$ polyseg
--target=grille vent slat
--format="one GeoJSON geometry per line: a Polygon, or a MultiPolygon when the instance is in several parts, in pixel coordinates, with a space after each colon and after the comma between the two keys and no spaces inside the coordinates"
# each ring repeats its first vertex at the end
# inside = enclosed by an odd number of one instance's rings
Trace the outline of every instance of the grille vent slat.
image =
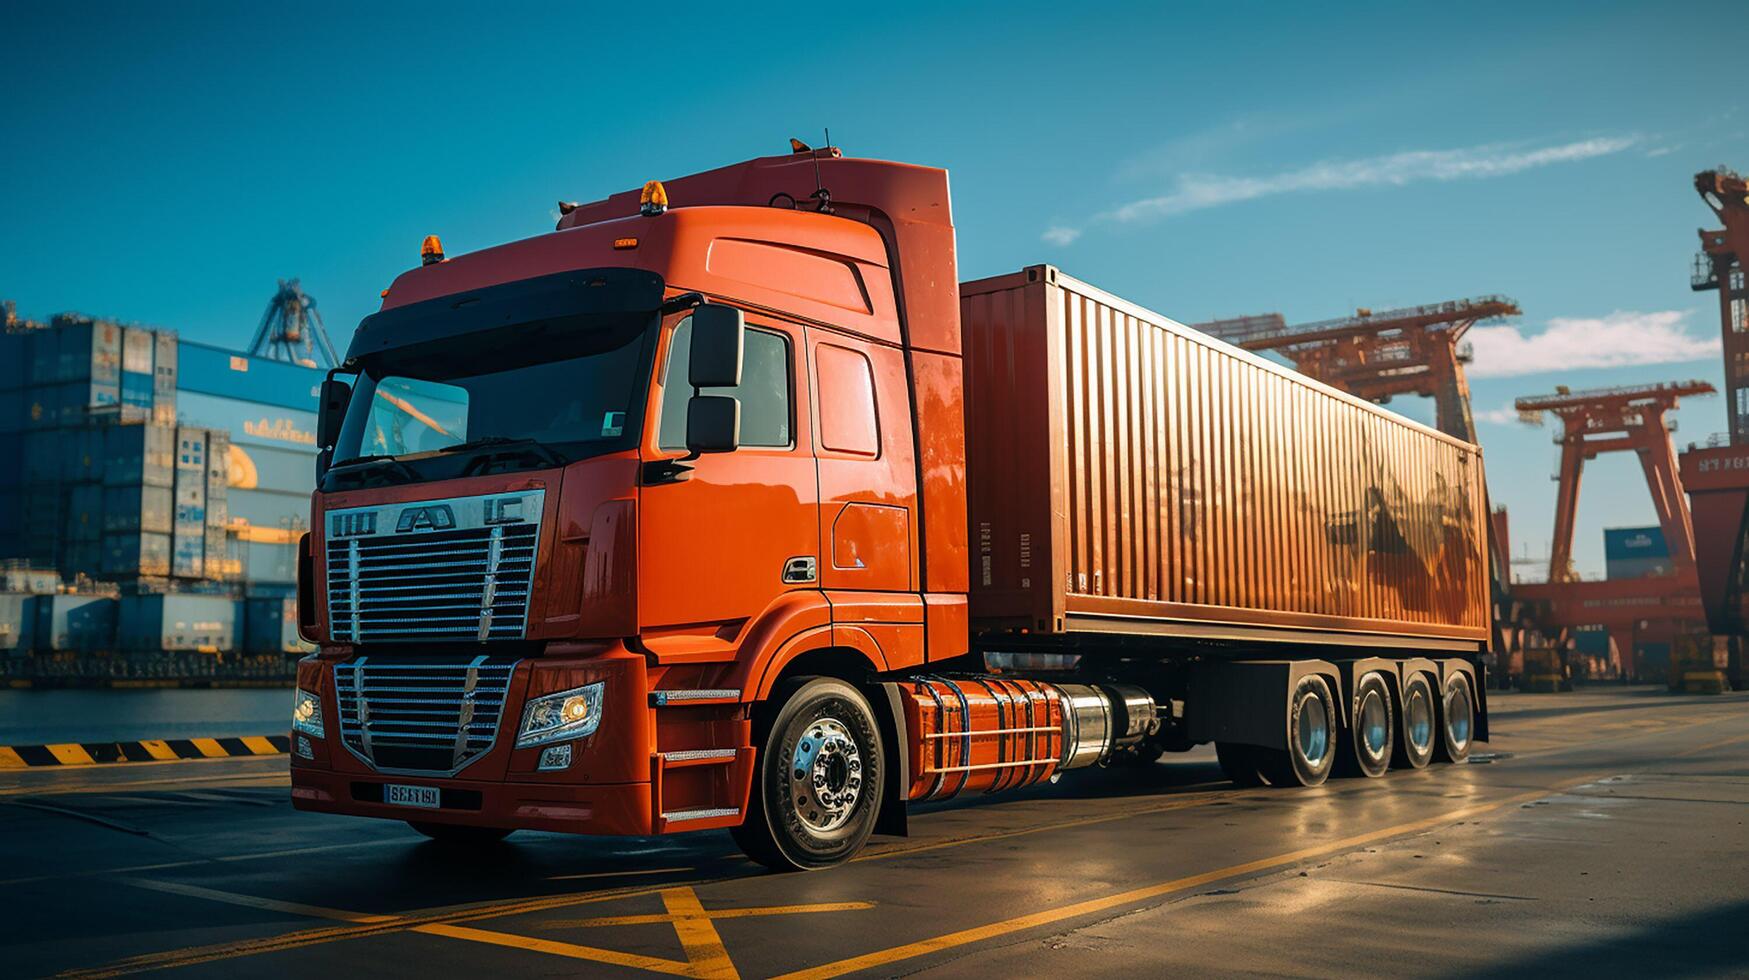
{"type": "Polygon", "coordinates": [[[407,660],[366,657],[333,666],[340,735],[348,750],[380,771],[445,774],[458,772],[495,745],[517,660],[503,657],[456,655],[407,660]],[[472,704],[465,735],[462,730],[464,703],[472,704]],[[470,692],[467,684],[470,670],[475,678],[470,692]]]}

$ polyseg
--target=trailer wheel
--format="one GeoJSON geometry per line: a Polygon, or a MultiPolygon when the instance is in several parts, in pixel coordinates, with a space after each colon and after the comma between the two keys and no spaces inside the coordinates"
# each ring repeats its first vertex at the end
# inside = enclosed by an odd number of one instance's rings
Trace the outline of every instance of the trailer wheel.
{"type": "Polygon", "coordinates": [[[1474,731],[1474,697],[1468,677],[1464,673],[1454,672],[1446,681],[1441,714],[1440,734],[1436,754],[1441,761],[1457,763],[1465,761],[1469,755],[1474,731]]]}
{"type": "Polygon", "coordinates": [[[1382,776],[1389,768],[1392,760],[1395,738],[1395,721],[1389,687],[1381,674],[1374,672],[1363,675],[1356,685],[1352,716],[1347,731],[1343,737],[1343,750],[1339,758],[1339,770],[1345,775],[1357,775],[1371,778],[1382,776]]]}
{"type": "Polygon", "coordinates": [[[780,705],[764,732],[746,819],[732,834],[747,856],[773,870],[817,870],[845,862],[861,849],[872,832],[880,809],[884,775],[884,749],[874,713],[863,695],[846,682],[829,677],[793,678],[775,693],[772,702],[780,705]]]}
{"type": "Polygon", "coordinates": [[[466,845],[476,846],[493,843],[502,840],[512,833],[512,829],[436,823],[420,821],[408,821],[409,826],[421,834],[443,844],[466,845]]]}
{"type": "Polygon", "coordinates": [[[1227,778],[1238,786],[1247,788],[1267,785],[1258,767],[1256,747],[1247,744],[1228,742],[1220,742],[1216,744],[1217,759],[1223,773],[1227,778]]]}
{"type": "Polygon", "coordinates": [[[1260,772],[1270,785],[1280,787],[1320,785],[1329,777],[1336,757],[1337,719],[1336,706],[1328,684],[1320,675],[1310,674],[1300,679],[1291,696],[1287,717],[1287,745],[1285,749],[1257,749],[1260,772]]]}
{"type": "Polygon", "coordinates": [[[1425,674],[1416,671],[1405,678],[1403,684],[1400,729],[1392,764],[1398,768],[1421,769],[1431,761],[1438,738],[1438,716],[1432,685],[1425,674]]]}

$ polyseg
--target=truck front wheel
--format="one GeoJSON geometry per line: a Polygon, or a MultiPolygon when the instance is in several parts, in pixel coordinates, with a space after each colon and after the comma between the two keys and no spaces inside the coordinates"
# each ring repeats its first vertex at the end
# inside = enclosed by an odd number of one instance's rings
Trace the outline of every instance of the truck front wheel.
{"type": "Polygon", "coordinates": [[[774,870],[816,870],[842,863],[859,851],[872,833],[881,803],[885,761],[877,721],[867,700],[851,685],[833,677],[793,678],[772,694],[777,710],[765,727],[745,821],[733,832],[736,842],[750,858],[774,870]]]}

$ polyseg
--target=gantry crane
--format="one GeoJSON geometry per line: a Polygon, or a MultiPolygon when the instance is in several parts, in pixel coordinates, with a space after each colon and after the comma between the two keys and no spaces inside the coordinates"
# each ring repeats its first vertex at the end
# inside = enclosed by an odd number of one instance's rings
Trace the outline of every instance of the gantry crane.
{"type": "Polygon", "coordinates": [[[1462,340],[1467,331],[1476,324],[1522,313],[1516,302],[1500,295],[1381,311],[1359,309],[1353,316],[1288,326],[1279,315],[1249,317],[1198,324],[1197,328],[1250,351],[1279,351],[1303,373],[1362,398],[1382,403],[1397,395],[1414,394],[1435,399],[1437,429],[1469,442],[1477,441],[1463,366],[1470,354],[1462,340]]]}
{"type": "MultiPolygon", "coordinates": [[[[1749,685],[1749,664],[1745,664],[1745,634],[1749,634],[1749,612],[1746,608],[1749,544],[1749,291],[1745,287],[1745,269],[1749,267],[1749,181],[1724,167],[1695,174],[1694,187],[1724,227],[1698,231],[1702,250],[1696,258],[1690,286],[1695,291],[1717,290],[1719,296],[1729,439],[1727,445],[1690,446],[1681,459],[1682,479],[1690,495],[1699,593],[1711,631],[1728,639],[1727,683],[1739,689],[1749,685]]],[[[1692,672],[1697,686],[1706,689],[1713,671],[1704,664],[1692,672]]]]}
{"type": "Polygon", "coordinates": [[[1678,575],[1692,571],[1694,556],[1687,501],[1683,494],[1666,416],[1683,398],[1717,391],[1709,382],[1696,380],[1572,391],[1561,387],[1554,394],[1519,398],[1514,403],[1522,421],[1540,425],[1545,412],[1556,415],[1563,427],[1555,442],[1562,447],[1548,582],[1574,581],[1571,556],[1581,476],[1585,461],[1607,452],[1635,451],[1644,470],[1653,503],[1678,575]]]}
{"type": "Polygon", "coordinates": [[[1695,291],[1716,290],[1719,294],[1730,441],[1733,445],[1749,442],[1749,291],[1745,287],[1745,265],[1749,258],[1749,182],[1731,170],[1720,168],[1695,175],[1696,190],[1725,226],[1721,229],[1697,231],[1703,248],[1696,258],[1690,286],[1695,291]]]}
{"type": "Polygon", "coordinates": [[[283,361],[308,367],[335,367],[338,362],[313,298],[303,291],[299,279],[279,280],[277,290],[264,313],[248,352],[253,356],[283,361]]]}

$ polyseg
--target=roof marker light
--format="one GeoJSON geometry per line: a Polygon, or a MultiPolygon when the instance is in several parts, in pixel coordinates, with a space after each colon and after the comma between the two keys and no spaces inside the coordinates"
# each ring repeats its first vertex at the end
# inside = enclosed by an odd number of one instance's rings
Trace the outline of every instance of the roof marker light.
{"type": "Polygon", "coordinates": [[[613,248],[619,250],[634,249],[638,247],[639,239],[635,237],[616,238],[613,242],[613,248]]]}
{"type": "Polygon", "coordinates": [[[421,257],[422,265],[428,265],[445,261],[444,251],[438,235],[427,235],[424,240],[421,247],[421,257]]]}
{"type": "Polygon", "coordinates": [[[668,195],[661,182],[657,180],[651,180],[644,185],[640,197],[640,213],[646,216],[660,215],[666,211],[669,205],[668,195]]]}

